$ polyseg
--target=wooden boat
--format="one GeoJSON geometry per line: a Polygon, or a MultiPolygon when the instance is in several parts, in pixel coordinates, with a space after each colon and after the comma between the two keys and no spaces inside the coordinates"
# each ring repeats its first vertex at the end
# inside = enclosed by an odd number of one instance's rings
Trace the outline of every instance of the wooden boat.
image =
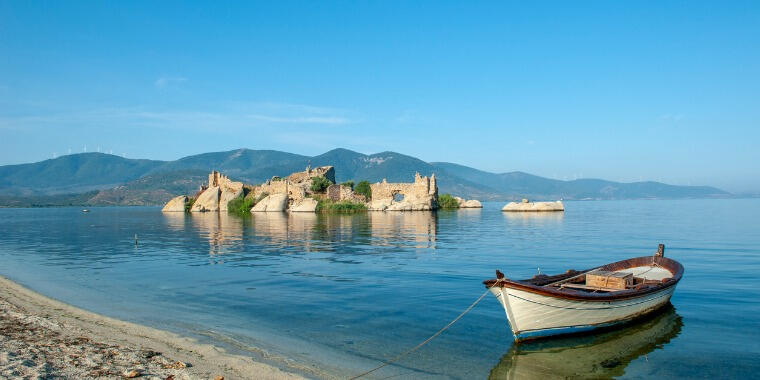
{"type": "Polygon", "coordinates": [[[667,305],[684,270],[681,264],[664,256],[664,245],[660,245],[655,255],[627,259],[584,271],[569,270],[559,275],[538,275],[526,280],[512,280],[505,278],[497,269],[497,278],[484,281],[485,286],[495,295],[504,308],[516,342],[558,335],[580,333],[627,323],[667,305]]]}

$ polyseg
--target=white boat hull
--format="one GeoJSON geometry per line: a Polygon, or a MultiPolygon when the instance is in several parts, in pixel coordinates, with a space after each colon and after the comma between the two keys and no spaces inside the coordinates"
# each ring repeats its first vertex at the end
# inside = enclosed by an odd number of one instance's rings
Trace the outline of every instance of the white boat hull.
{"type": "Polygon", "coordinates": [[[555,335],[583,332],[627,322],[661,307],[668,303],[676,287],[670,286],[659,291],[633,298],[607,301],[595,301],[577,300],[553,297],[513,288],[496,286],[489,289],[502,304],[516,341],[520,341],[555,335]]]}

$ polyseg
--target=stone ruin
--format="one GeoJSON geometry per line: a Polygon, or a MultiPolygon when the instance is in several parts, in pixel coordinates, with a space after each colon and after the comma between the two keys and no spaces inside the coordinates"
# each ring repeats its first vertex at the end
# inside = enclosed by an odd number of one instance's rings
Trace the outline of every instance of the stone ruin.
{"type": "Polygon", "coordinates": [[[349,186],[344,185],[340,184],[333,184],[327,188],[327,197],[331,200],[336,202],[341,201],[346,201],[366,203],[368,201],[365,196],[358,194],[354,193],[353,189],[349,186]]]}
{"type": "Polygon", "coordinates": [[[229,201],[238,197],[243,194],[243,183],[232,181],[226,176],[216,171],[212,171],[208,177],[208,186],[197,197],[190,211],[193,212],[216,211],[227,211],[227,205],[229,201]]]}
{"type": "Polygon", "coordinates": [[[265,193],[269,195],[280,194],[286,194],[288,198],[288,205],[290,206],[303,202],[307,195],[312,195],[311,186],[311,178],[320,176],[324,177],[331,182],[335,184],[335,172],[333,166],[326,166],[311,168],[309,165],[304,171],[293,173],[284,178],[278,177],[273,177],[262,184],[253,187],[253,196],[258,197],[265,193]]]}
{"type": "MultiPolygon", "coordinates": [[[[335,172],[333,166],[323,166],[314,168],[307,167],[304,171],[293,173],[284,178],[274,177],[259,185],[253,186],[233,181],[215,170],[209,174],[207,186],[202,186],[190,211],[194,212],[215,211],[227,211],[227,203],[245,193],[247,197],[260,198],[265,195],[252,209],[251,212],[268,211],[315,212],[317,204],[316,195],[311,189],[312,178],[321,176],[333,183],[326,189],[326,197],[333,201],[348,201],[366,203],[369,211],[427,211],[437,209],[438,190],[435,175],[428,177],[415,173],[414,182],[408,183],[390,183],[385,180],[370,185],[372,195],[370,200],[361,195],[354,193],[352,188],[344,185],[335,184],[335,172]]],[[[162,211],[184,211],[184,203],[188,197],[183,196],[172,199],[166,205],[162,211]]],[[[479,202],[458,199],[461,207],[481,207],[479,202]]]]}
{"type": "Polygon", "coordinates": [[[437,208],[438,189],[434,173],[429,177],[423,177],[419,173],[415,173],[414,183],[389,183],[384,178],[382,182],[371,184],[372,198],[368,209],[372,211],[402,211],[433,210],[437,208]]]}

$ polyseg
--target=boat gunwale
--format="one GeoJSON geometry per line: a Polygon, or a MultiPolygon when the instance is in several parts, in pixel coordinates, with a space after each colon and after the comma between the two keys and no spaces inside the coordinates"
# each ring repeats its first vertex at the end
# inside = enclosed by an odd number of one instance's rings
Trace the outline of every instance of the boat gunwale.
{"type": "Polygon", "coordinates": [[[550,297],[564,299],[580,301],[596,301],[601,302],[623,300],[636,298],[663,290],[676,285],[680,280],[684,271],[683,266],[677,261],[661,256],[644,256],[642,257],[631,258],[611,263],[598,267],[599,270],[615,271],[644,266],[651,266],[653,262],[658,266],[671,272],[672,276],[659,284],[651,285],[641,289],[629,289],[607,293],[590,293],[566,288],[558,289],[546,287],[549,283],[568,279],[598,268],[592,268],[580,272],[570,270],[563,274],[552,276],[535,277],[531,279],[520,280],[498,279],[490,279],[482,282],[488,289],[497,286],[501,288],[510,288],[550,297]]]}

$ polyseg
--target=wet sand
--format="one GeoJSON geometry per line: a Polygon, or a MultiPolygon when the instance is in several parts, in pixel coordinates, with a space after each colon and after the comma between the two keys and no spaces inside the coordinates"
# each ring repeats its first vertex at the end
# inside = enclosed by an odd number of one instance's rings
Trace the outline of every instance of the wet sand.
{"type": "Polygon", "coordinates": [[[196,379],[302,379],[299,375],[286,372],[269,364],[257,362],[250,358],[228,354],[222,349],[171,333],[95,314],[46,297],[0,276],[0,378],[19,378],[26,379],[49,378],[74,378],[78,379],[99,378],[196,379]]]}

